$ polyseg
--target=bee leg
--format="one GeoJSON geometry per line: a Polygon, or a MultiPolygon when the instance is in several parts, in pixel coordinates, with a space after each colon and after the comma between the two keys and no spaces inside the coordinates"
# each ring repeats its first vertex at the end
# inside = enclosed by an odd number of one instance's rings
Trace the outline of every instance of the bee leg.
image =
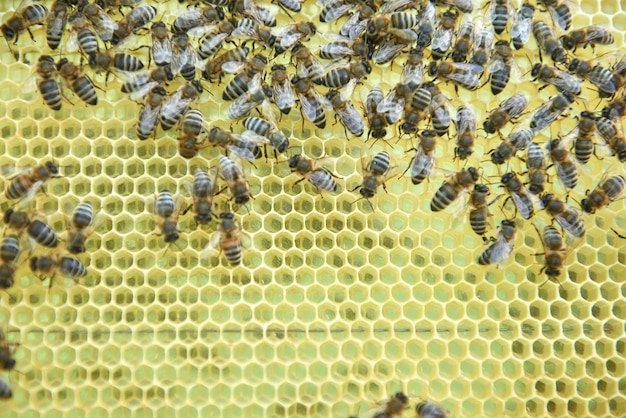
{"type": "Polygon", "coordinates": [[[626,235],[623,235],[619,233],[616,229],[612,228],[611,229],[618,237],[622,239],[626,239],[626,235]]]}

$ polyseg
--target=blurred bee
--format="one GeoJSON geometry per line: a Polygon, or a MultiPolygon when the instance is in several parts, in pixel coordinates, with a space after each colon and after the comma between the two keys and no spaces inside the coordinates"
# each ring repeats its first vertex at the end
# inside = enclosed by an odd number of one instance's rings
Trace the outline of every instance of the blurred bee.
{"type": "Polygon", "coordinates": [[[193,81],[185,84],[179,88],[161,108],[159,114],[159,119],[163,130],[168,130],[175,126],[180,121],[190,105],[194,101],[199,97],[203,89],[199,82],[193,81]]]}
{"type": "Polygon", "coordinates": [[[234,100],[227,110],[227,115],[229,119],[238,119],[247,116],[255,107],[262,106],[268,110],[263,113],[270,113],[269,101],[272,97],[272,90],[268,85],[261,83],[261,75],[257,73],[251,81],[247,92],[234,100]]]}
{"type": "Polygon", "coordinates": [[[303,177],[295,183],[294,186],[306,179],[321,192],[321,190],[329,192],[337,192],[338,186],[335,180],[336,176],[327,169],[319,166],[318,164],[319,160],[314,160],[306,157],[300,154],[295,154],[287,161],[292,172],[298,174],[303,177]]]}
{"type": "Polygon", "coordinates": [[[147,96],[144,104],[138,116],[137,131],[137,136],[140,140],[144,140],[155,134],[158,124],[160,110],[166,99],[166,92],[164,88],[158,86],[153,88],[147,96]]]}
{"type": "Polygon", "coordinates": [[[512,119],[518,117],[524,110],[528,104],[528,99],[523,94],[517,93],[500,103],[500,105],[490,113],[487,119],[483,122],[483,127],[487,133],[492,134],[501,129],[512,119]]]}
{"type": "Polygon", "coordinates": [[[323,106],[323,98],[314,87],[313,83],[308,79],[296,75],[292,78],[291,82],[299,99],[301,108],[307,118],[317,127],[323,129],[326,125],[326,118],[323,106]]]}
{"type": "Polygon", "coordinates": [[[543,193],[545,188],[545,183],[547,182],[546,165],[546,156],[541,147],[533,142],[528,145],[526,164],[527,164],[529,184],[528,190],[535,195],[539,195],[543,193]]]}
{"type": "Polygon", "coordinates": [[[407,30],[401,32],[408,37],[399,38],[398,36],[389,36],[382,40],[373,51],[371,57],[372,62],[377,65],[382,65],[391,61],[398,57],[401,54],[410,49],[415,37],[415,32],[407,30]]]}
{"type": "Polygon", "coordinates": [[[555,33],[544,21],[536,20],[533,24],[532,30],[536,40],[540,48],[540,59],[541,57],[541,52],[550,57],[555,62],[562,63],[562,64],[566,62],[567,56],[565,50],[561,46],[555,33]]]}
{"type": "Polygon", "coordinates": [[[9,343],[4,333],[0,329],[0,370],[14,370],[17,361],[13,358],[17,345],[9,343]]]}
{"type": "Polygon", "coordinates": [[[626,96],[622,97],[618,97],[611,101],[608,105],[603,108],[601,113],[603,118],[607,119],[611,119],[620,118],[626,115],[626,96]]]}
{"type": "Polygon", "coordinates": [[[424,64],[423,60],[424,56],[423,51],[414,48],[410,50],[406,60],[403,66],[401,78],[401,83],[408,85],[414,85],[416,86],[422,84],[424,72],[424,64]]]}
{"type": "Polygon", "coordinates": [[[293,24],[277,28],[272,30],[272,34],[276,39],[278,45],[275,45],[276,52],[280,54],[293,47],[297,42],[306,41],[316,34],[316,28],[314,24],[310,22],[298,22],[293,24]]]}
{"type": "Polygon", "coordinates": [[[491,16],[491,23],[494,29],[494,32],[499,35],[505,30],[508,22],[512,14],[512,6],[510,0],[491,0],[491,7],[490,12],[491,16]]]}
{"type": "Polygon", "coordinates": [[[87,267],[81,262],[74,258],[66,256],[37,256],[30,259],[30,269],[35,274],[40,274],[40,280],[45,276],[50,277],[50,287],[57,273],[63,276],[71,279],[77,282],[79,278],[85,277],[87,274],[87,267]]]}
{"type": "Polygon", "coordinates": [[[285,8],[293,12],[300,12],[302,7],[302,2],[303,4],[304,0],[277,0],[279,5],[280,6],[285,9],[285,8]]]}
{"type": "Polygon", "coordinates": [[[418,50],[423,50],[430,45],[431,45],[436,25],[437,14],[436,13],[436,8],[433,2],[423,2],[419,11],[419,22],[416,28],[417,38],[415,46],[418,50]]]}
{"type": "Polygon", "coordinates": [[[269,47],[273,48],[277,41],[270,28],[264,25],[260,24],[254,20],[246,18],[239,20],[235,29],[232,33],[232,36],[236,38],[246,38],[262,42],[269,47]]]}
{"type": "Polygon", "coordinates": [[[541,234],[536,226],[535,227],[542,243],[544,249],[543,253],[534,255],[544,255],[545,262],[540,272],[541,273],[545,272],[546,276],[550,279],[557,279],[561,274],[561,270],[563,266],[566,253],[566,249],[562,235],[553,227],[549,225],[544,227],[543,234],[541,234]]]}
{"type": "Polygon", "coordinates": [[[462,23],[458,30],[456,39],[451,56],[453,62],[458,63],[462,63],[467,61],[468,55],[472,52],[474,40],[474,33],[475,29],[474,24],[470,21],[462,23]]]}
{"type": "MultiPolygon", "coordinates": [[[[361,184],[356,186],[352,191],[358,190],[361,195],[361,199],[369,199],[375,196],[378,187],[382,185],[386,192],[385,179],[391,169],[390,162],[390,157],[388,153],[384,151],[378,153],[368,161],[364,156],[361,159],[363,174],[363,180],[361,184]]],[[[373,211],[373,206],[371,205],[373,211]]]]}
{"type": "Polygon", "coordinates": [[[480,81],[478,76],[483,70],[483,68],[473,63],[455,63],[443,61],[439,63],[432,61],[429,66],[429,75],[435,77],[439,77],[453,82],[457,85],[469,90],[476,90],[480,85],[480,81]]]}
{"type": "Polygon", "coordinates": [[[433,35],[431,46],[432,59],[437,60],[442,58],[452,46],[452,42],[453,32],[455,31],[458,15],[450,9],[441,15],[437,26],[433,35]]]}
{"type": "Polygon", "coordinates": [[[31,92],[37,89],[40,93],[45,104],[51,109],[56,111],[61,109],[62,105],[62,98],[60,88],[57,80],[58,74],[56,66],[52,57],[48,55],[41,55],[38,60],[35,73],[27,79],[24,88],[24,92],[31,92]]]}
{"type": "MultiPolygon", "coordinates": [[[[377,139],[383,138],[387,133],[386,128],[388,123],[384,113],[378,111],[379,104],[384,102],[384,98],[383,93],[380,87],[376,85],[368,94],[366,98],[365,109],[365,115],[367,119],[369,128],[368,135],[368,139],[371,136],[377,139]]],[[[398,117],[399,118],[401,111],[398,117]]]]}
{"type": "Polygon", "coordinates": [[[535,78],[547,84],[554,85],[560,92],[567,91],[575,95],[579,95],[581,92],[582,81],[576,77],[557,68],[552,66],[544,65],[538,63],[533,66],[530,74],[535,78]]]}
{"type": "Polygon", "coordinates": [[[43,24],[49,13],[47,8],[40,4],[24,0],[6,22],[0,26],[0,30],[5,38],[10,49],[17,61],[19,53],[12,51],[11,46],[9,41],[13,41],[13,44],[17,44],[20,35],[24,30],[28,31],[31,38],[34,42],[34,38],[30,30],[30,26],[41,24],[43,24]]]}
{"type": "Polygon", "coordinates": [[[247,203],[250,199],[252,197],[249,190],[249,184],[244,175],[239,165],[229,158],[225,156],[220,155],[218,160],[220,169],[230,191],[234,200],[237,205],[242,205],[247,203]]]}
{"type": "Polygon", "coordinates": [[[17,268],[16,262],[21,252],[19,240],[16,235],[9,235],[2,238],[0,242],[0,259],[3,263],[0,263],[0,289],[9,289],[14,283],[14,274],[17,268]]]}
{"type": "Polygon", "coordinates": [[[188,8],[180,15],[176,18],[172,24],[172,32],[175,34],[188,33],[189,35],[196,36],[202,33],[202,27],[204,27],[220,21],[224,19],[224,13],[221,8],[206,6],[207,7],[188,8]]]}
{"type": "Polygon", "coordinates": [[[457,108],[457,117],[456,121],[457,135],[457,146],[455,149],[455,157],[456,157],[462,160],[466,159],[472,155],[475,141],[476,121],[474,114],[470,107],[464,105],[457,108]]]}
{"type": "Polygon", "coordinates": [[[65,27],[67,23],[69,14],[71,10],[71,0],[55,0],[51,7],[50,12],[47,17],[46,26],[46,37],[48,45],[53,50],[58,48],[60,44],[65,27]]]}
{"type": "Polygon", "coordinates": [[[178,220],[181,203],[179,199],[175,200],[172,194],[168,190],[163,190],[158,195],[154,203],[154,213],[157,218],[157,225],[161,232],[160,235],[164,235],[164,240],[167,244],[171,244],[175,242],[179,239],[178,220]]]}
{"type": "Polygon", "coordinates": [[[530,219],[534,213],[534,208],[532,195],[528,191],[515,173],[509,172],[504,175],[501,180],[502,185],[510,195],[510,197],[520,215],[525,219],[530,219]]]}
{"type": "Polygon", "coordinates": [[[213,235],[204,253],[208,254],[218,248],[224,253],[227,260],[231,266],[236,266],[241,264],[242,256],[242,238],[244,233],[241,229],[239,225],[234,219],[234,214],[229,212],[224,212],[219,214],[219,223],[216,231],[213,235]]]}
{"type": "Polygon", "coordinates": [[[86,251],[86,241],[93,230],[92,225],[94,217],[93,208],[89,202],[81,202],[75,209],[73,213],[70,226],[68,230],[67,249],[71,254],[78,254],[86,251]]]}
{"type": "MultiPolygon", "coordinates": [[[[433,82],[424,83],[423,87],[429,90],[431,96],[431,100],[428,109],[430,114],[433,127],[438,136],[442,136],[447,135],[451,121],[450,113],[448,109],[449,101],[441,91],[433,82]]],[[[416,98],[417,94],[418,89],[414,98],[416,98]]]]}
{"type": "Polygon", "coordinates": [[[171,37],[172,51],[172,58],[170,66],[172,72],[174,76],[180,73],[186,81],[194,81],[196,73],[196,68],[203,69],[203,62],[194,47],[189,40],[189,36],[185,33],[177,33],[171,37]]]}
{"type": "Polygon", "coordinates": [[[358,1],[354,0],[325,0],[320,3],[322,7],[319,18],[320,22],[331,22],[347,14],[348,12],[357,7],[358,1]]]}
{"type": "Polygon", "coordinates": [[[150,31],[152,44],[151,55],[156,65],[160,67],[168,66],[172,60],[172,49],[170,33],[164,22],[156,22],[152,24],[150,31]]]}
{"type": "Polygon", "coordinates": [[[568,5],[564,2],[560,2],[559,0],[540,0],[537,4],[541,5],[549,11],[551,15],[554,22],[563,30],[568,30],[571,25],[572,21],[572,17],[571,12],[568,5]]]}
{"type": "Polygon", "coordinates": [[[356,83],[351,83],[344,93],[334,90],[327,93],[326,98],[339,119],[346,129],[356,136],[361,136],[364,131],[364,122],[360,112],[357,111],[351,101],[352,94],[356,83]]]}
{"type": "Polygon", "coordinates": [[[201,58],[205,59],[213,55],[222,47],[223,41],[229,37],[235,29],[237,22],[232,19],[224,21],[217,25],[207,32],[204,35],[200,40],[198,49],[198,53],[201,58]]]}
{"type": "Polygon", "coordinates": [[[193,204],[186,209],[183,213],[183,216],[189,209],[193,208],[195,215],[194,219],[198,225],[206,225],[211,221],[214,215],[213,210],[213,199],[216,191],[217,181],[217,171],[211,176],[206,172],[200,169],[196,169],[194,173],[194,177],[192,189],[193,204]]]}
{"type": "Polygon", "coordinates": [[[276,26],[276,18],[269,9],[257,4],[254,0],[233,0],[228,5],[228,9],[231,14],[247,16],[260,24],[272,27],[276,26]]]}
{"type": "Polygon", "coordinates": [[[586,198],[582,199],[581,203],[581,207],[584,212],[593,214],[598,210],[603,208],[621,197],[626,187],[626,179],[621,175],[616,175],[609,177],[605,175],[593,191],[586,190],[586,198]]]}
{"type": "Polygon", "coordinates": [[[501,223],[500,229],[497,238],[491,238],[492,244],[478,257],[478,263],[481,265],[497,264],[502,265],[508,260],[513,250],[516,233],[516,225],[514,220],[505,219],[501,223]]]}
{"type": "Polygon", "coordinates": [[[56,178],[60,177],[58,167],[52,162],[49,161],[45,163],[37,166],[24,169],[20,174],[10,178],[10,181],[5,191],[5,197],[10,200],[23,199],[30,199],[42,188],[45,182],[52,178],[56,178]]]}
{"type": "Polygon", "coordinates": [[[98,39],[92,25],[82,13],[76,12],[69,16],[68,21],[71,29],[69,38],[66,43],[65,48],[67,52],[74,52],[80,49],[83,54],[87,55],[99,50],[98,39]]]}
{"type": "Polygon", "coordinates": [[[112,44],[117,45],[121,43],[133,33],[135,33],[140,29],[144,27],[156,17],[157,12],[156,8],[147,4],[141,4],[136,6],[118,22],[118,26],[114,31],[112,39],[112,44]]]}
{"type": "Polygon", "coordinates": [[[477,235],[482,236],[485,241],[484,236],[489,225],[489,220],[490,214],[488,208],[497,198],[490,202],[489,199],[490,192],[489,187],[483,184],[475,184],[473,190],[470,194],[469,200],[469,204],[472,208],[469,213],[469,220],[471,228],[477,235]]]}
{"type": "Polygon", "coordinates": [[[209,145],[206,142],[206,131],[204,127],[204,119],[202,114],[199,110],[193,109],[188,109],[181,120],[179,126],[180,134],[177,139],[178,143],[179,154],[184,158],[189,159],[195,157],[200,149],[209,145]]]}
{"type": "Polygon", "coordinates": [[[258,135],[265,137],[278,153],[283,153],[289,148],[289,140],[282,132],[274,119],[267,120],[259,117],[251,117],[244,120],[244,127],[249,130],[252,131],[258,135]]]}
{"type": "Polygon", "coordinates": [[[401,392],[397,392],[395,395],[391,396],[390,400],[377,407],[363,415],[374,418],[397,418],[401,417],[405,409],[408,408],[409,403],[409,399],[405,394],[401,392]]]}
{"type": "Polygon", "coordinates": [[[557,174],[564,186],[568,189],[574,188],[578,181],[578,171],[569,151],[566,150],[561,140],[557,139],[547,142],[546,149],[550,156],[556,169],[557,174]]]}
{"type": "Polygon", "coordinates": [[[533,115],[529,126],[536,132],[540,131],[552,123],[561,115],[568,110],[571,105],[575,102],[575,97],[571,92],[565,91],[554,96],[547,102],[538,108],[533,115]]]}
{"type": "Polygon", "coordinates": [[[361,38],[365,38],[368,43],[376,43],[375,41],[380,40],[377,34],[364,34],[370,20],[376,15],[381,13],[374,2],[365,0],[367,1],[357,1],[356,8],[349,18],[344,23],[339,31],[339,35],[347,38],[353,40],[361,38]]]}
{"type": "Polygon", "coordinates": [[[599,133],[613,152],[618,158],[620,162],[626,161],[626,140],[623,133],[621,125],[621,121],[618,117],[612,121],[604,117],[596,118],[596,126],[599,133]]]}
{"type": "Polygon", "coordinates": [[[443,182],[443,183],[435,193],[430,205],[431,211],[436,212],[443,210],[447,207],[461,195],[461,193],[465,192],[477,182],[479,177],[478,172],[474,167],[469,167],[471,168],[461,170],[453,175],[450,179],[443,182]]]}
{"type": "Polygon", "coordinates": [[[593,48],[596,44],[605,45],[609,45],[614,43],[614,36],[606,29],[600,26],[592,25],[575,30],[570,31],[568,34],[562,35],[560,39],[563,46],[566,50],[573,50],[574,53],[579,45],[585,47],[589,45],[593,48]]]}
{"type": "Polygon", "coordinates": [[[13,394],[11,388],[8,383],[8,382],[3,379],[0,379],[0,399],[11,399],[13,394]]]}
{"type": "Polygon", "coordinates": [[[420,135],[420,142],[418,146],[416,155],[413,157],[409,166],[412,183],[416,185],[421,184],[430,174],[434,165],[434,153],[436,145],[436,133],[431,130],[423,130],[420,135]]]}
{"type": "Polygon", "coordinates": [[[598,64],[594,64],[590,61],[586,61],[574,58],[568,66],[569,71],[584,79],[587,79],[599,89],[601,97],[609,97],[616,93],[616,84],[613,73],[608,69],[598,64]]]}
{"type": "MultiPolygon", "coordinates": [[[[127,7],[134,7],[143,2],[145,0],[97,0],[98,4],[104,9],[119,8],[126,6],[127,7]]],[[[75,0],[70,0],[73,1],[75,0]]]]}
{"type": "Polygon", "coordinates": [[[84,15],[92,24],[97,35],[104,41],[112,41],[114,32],[118,27],[118,25],[98,4],[94,3],[83,2],[78,8],[78,11],[84,15]]]}
{"type": "Polygon", "coordinates": [[[36,219],[31,219],[29,215],[25,212],[10,209],[5,212],[4,221],[6,225],[18,231],[26,229],[27,235],[40,245],[50,248],[54,248],[58,246],[59,242],[57,235],[49,225],[43,221],[36,219]]]}
{"type": "Polygon", "coordinates": [[[295,60],[296,74],[297,75],[303,78],[317,78],[324,74],[325,70],[317,58],[311,51],[311,50],[301,43],[297,43],[291,50],[291,57],[294,62],[295,60]]]}
{"type": "Polygon", "coordinates": [[[285,66],[281,64],[274,64],[271,69],[271,83],[273,99],[279,109],[285,114],[289,114],[290,110],[295,104],[295,98],[292,85],[290,82],[288,73],[285,66]]]}
{"type": "Polygon", "coordinates": [[[359,61],[353,61],[345,66],[332,67],[322,74],[310,78],[315,84],[337,89],[345,86],[352,80],[359,80],[365,77],[371,73],[372,69],[371,65],[364,59],[359,61]]]}
{"type": "Polygon", "coordinates": [[[438,405],[434,403],[426,401],[422,401],[417,404],[416,407],[417,418],[450,418],[448,412],[438,405]]]}
{"type": "Polygon", "coordinates": [[[241,135],[232,133],[233,132],[217,127],[213,127],[209,133],[208,138],[209,143],[214,146],[219,146],[230,151],[238,157],[246,160],[252,162],[257,158],[261,158],[262,152],[258,145],[266,144],[270,141],[264,137],[257,134],[252,131],[248,131],[241,135]]]}
{"type": "Polygon", "coordinates": [[[234,68],[238,68],[246,61],[249,51],[248,47],[239,47],[234,49],[226,51],[223,53],[206,62],[205,68],[203,71],[203,76],[208,80],[213,82],[217,76],[220,83],[223,71],[232,72],[234,68]]]}
{"type": "Polygon", "coordinates": [[[116,53],[112,53],[110,50],[105,53],[99,52],[92,52],[89,56],[89,65],[96,73],[105,72],[107,73],[107,79],[110,72],[136,72],[142,70],[144,66],[143,62],[135,56],[125,53],[120,52],[116,53]]]}
{"type": "MultiPolygon", "coordinates": [[[[359,39],[351,40],[340,36],[337,40],[327,43],[321,46],[319,53],[320,58],[330,60],[337,60],[337,59],[354,57],[361,58],[368,58],[370,51],[370,47],[365,40],[359,39]]],[[[293,47],[292,49],[292,56],[293,54],[293,47]]]]}
{"type": "Polygon", "coordinates": [[[98,102],[97,95],[95,87],[89,77],[82,73],[80,67],[72,63],[66,58],[62,58],[57,64],[57,70],[59,74],[65,81],[71,89],[81,100],[87,104],[95,106],[98,102]]]}
{"type": "Polygon", "coordinates": [[[477,31],[477,32],[471,59],[470,58],[470,62],[479,66],[484,69],[490,61],[491,52],[492,48],[494,34],[490,27],[484,27],[477,31]]]}
{"type": "Polygon", "coordinates": [[[569,234],[577,238],[581,238],[585,235],[586,231],[584,223],[580,215],[575,209],[552,194],[544,194],[541,198],[542,205],[546,210],[561,226],[569,234]]]}
{"type": "Polygon", "coordinates": [[[508,41],[502,40],[498,40],[495,45],[494,52],[492,57],[493,63],[490,70],[490,83],[492,94],[496,95],[502,92],[508,83],[511,75],[512,68],[516,68],[516,65],[514,57],[508,41]]]}
{"type": "Polygon", "coordinates": [[[473,11],[473,0],[435,0],[436,5],[453,7],[457,9],[462,13],[468,14],[473,11]]]}
{"type": "Polygon", "coordinates": [[[236,75],[226,86],[223,92],[222,97],[223,100],[234,100],[241,96],[249,90],[253,80],[256,77],[259,84],[265,73],[265,69],[268,63],[267,58],[258,54],[244,63],[242,72],[236,75]]]}
{"type": "Polygon", "coordinates": [[[514,15],[510,33],[512,43],[515,49],[521,49],[526,43],[530,37],[533,22],[533,18],[535,9],[533,5],[527,2],[525,2],[517,9],[514,15]]]}

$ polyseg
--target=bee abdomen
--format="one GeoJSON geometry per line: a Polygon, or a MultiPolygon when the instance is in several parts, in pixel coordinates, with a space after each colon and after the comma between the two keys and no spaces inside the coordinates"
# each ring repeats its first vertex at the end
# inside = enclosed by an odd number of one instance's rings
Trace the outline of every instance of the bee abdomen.
{"type": "Polygon", "coordinates": [[[95,88],[90,80],[85,77],[81,77],[72,82],[72,87],[73,91],[78,95],[81,100],[90,105],[96,105],[98,101],[96,92],[95,88]]]}
{"type": "Polygon", "coordinates": [[[431,211],[435,212],[440,211],[444,209],[448,206],[456,199],[457,195],[455,190],[449,183],[444,183],[437,191],[434,196],[431,202],[431,211]]]}
{"type": "Polygon", "coordinates": [[[39,220],[35,220],[29,225],[28,232],[29,236],[34,239],[38,243],[47,247],[53,248],[58,246],[58,239],[56,234],[49,225],[39,220]]]}
{"type": "Polygon", "coordinates": [[[58,83],[54,80],[44,80],[39,83],[39,89],[41,94],[44,101],[51,109],[56,110],[61,110],[61,95],[58,83]]]}

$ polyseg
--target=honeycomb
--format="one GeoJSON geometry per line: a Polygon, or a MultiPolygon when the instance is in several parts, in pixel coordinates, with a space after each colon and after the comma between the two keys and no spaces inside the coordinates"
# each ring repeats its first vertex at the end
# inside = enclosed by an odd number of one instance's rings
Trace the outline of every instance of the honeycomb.
{"type": "MultiPolygon", "coordinates": [[[[542,210],[529,222],[520,223],[512,258],[503,268],[478,266],[476,259],[487,247],[452,208],[432,215],[428,204],[442,177],[413,187],[408,176],[390,178],[372,201],[356,201],[362,176],[361,157],[387,150],[399,175],[410,161],[409,141],[346,139],[342,125],[331,120],[325,130],[316,129],[295,110],[279,122],[294,147],[311,157],[329,156],[320,163],[341,177],[339,194],[320,193],[291,173],[284,158],[275,163],[258,160],[255,167],[244,165],[254,199],[235,215],[250,238],[241,267],[230,267],[223,257],[200,257],[215,228],[197,228],[191,214],[180,217],[181,240],[167,248],[148,209],[150,197],[164,188],[184,195],[196,168],[215,167],[219,149],[207,148],[191,161],[178,156],[175,129],[141,142],[134,133],[140,105],[119,91],[120,80],[95,75],[99,100],[97,107],[86,107],[73,95],[56,114],[44,105],[38,93],[24,93],[22,87],[33,72],[33,66],[14,59],[5,42],[0,42],[0,166],[20,168],[54,159],[61,168],[62,178],[50,180],[32,206],[63,237],[68,215],[82,201],[92,202],[100,220],[81,259],[88,266],[88,277],[78,283],[58,277],[49,287],[22,265],[16,272],[14,287],[0,295],[0,325],[16,349],[17,371],[6,377],[13,389],[13,400],[0,403],[1,416],[67,416],[346,417],[363,412],[401,390],[413,400],[426,399],[442,404],[454,416],[626,416],[624,263],[626,243],[609,229],[626,230],[624,200],[618,200],[595,215],[585,215],[586,238],[571,245],[561,283],[545,282],[541,244],[532,223],[543,226],[551,220],[542,210]]],[[[454,106],[471,102],[480,122],[504,97],[522,89],[533,97],[528,109],[535,109],[555,92],[550,88],[541,90],[525,74],[522,84],[510,84],[500,97],[493,97],[487,88],[472,92],[441,84],[454,106]]],[[[573,28],[595,23],[612,28],[618,46],[624,45],[626,2],[585,0],[574,13],[573,28]]],[[[601,172],[619,170],[616,158],[593,159],[570,198],[579,199],[596,185],[601,172]]],[[[381,85],[386,92],[399,80],[399,66],[377,67],[355,94],[361,102],[370,86],[381,85]]],[[[31,64],[47,49],[44,28],[33,27],[34,43],[23,33],[16,47],[31,64]]],[[[199,107],[212,124],[229,127],[219,95],[204,92],[199,107]]],[[[453,160],[454,140],[438,141],[435,166],[447,172],[458,171],[461,162],[453,160]]],[[[570,114],[536,137],[539,144],[574,127],[573,117],[583,107],[580,100],[570,114]]],[[[297,17],[313,19],[322,33],[336,29],[336,24],[318,24],[319,5],[308,0],[297,17]]],[[[177,2],[160,2],[158,16],[169,24],[184,7],[177,2]]],[[[478,139],[474,163],[479,164],[498,141],[478,139]]],[[[7,0],[1,20],[5,22],[20,2],[7,0]]],[[[532,66],[525,54],[515,53],[522,74],[532,66]]],[[[586,107],[594,109],[597,93],[586,91],[586,107]]],[[[489,164],[484,164],[484,179],[500,174],[489,164]]],[[[278,25],[292,22],[281,11],[278,25]]],[[[577,53],[591,60],[592,52],[587,48],[577,53]]],[[[494,220],[504,217],[494,204],[494,220]]],[[[527,45],[532,54],[536,47],[532,38],[527,45]]],[[[564,194],[557,180],[552,186],[564,194]]]]}

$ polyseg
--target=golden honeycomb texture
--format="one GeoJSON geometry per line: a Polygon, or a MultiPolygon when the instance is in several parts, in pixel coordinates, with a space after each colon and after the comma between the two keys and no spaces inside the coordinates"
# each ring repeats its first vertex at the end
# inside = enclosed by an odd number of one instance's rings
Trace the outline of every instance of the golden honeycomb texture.
{"type": "MultiPolygon", "coordinates": [[[[542,244],[535,229],[552,221],[542,209],[529,221],[519,221],[511,259],[501,267],[479,265],[476,260],[488,245],[471,231],[464,202],[437,213],[430,212],[430,199],[447,175],[460,170],[465,162],[454,159],[455,137],[437,139],[435,167],[440,172],[416,187],[403,172],[414,154],[411,140],[391,132],[383,141],[349,136],[327,110],[328,126],[320,130],[302,117],[297,106],[279,121],[293,148],[285,154],[242,164],[254,199],[234,212],[247,236],[241,266],[230,266],[224,256],[202,255],[216,229],[216,221],[198,228],[191,212],[179,217],[180,240],[168,247],[149,208],[156,193],[166,189],[190,202],[189,187],[196,169],[216,168],[221,149],[205,147],[192,160],[179,157],[176,127],[143,141],[137,140],[136,123],[143,100],[135,101],[120,91],[121,80],[83,68],[97,86],[98,105],[88,107],[69,91],[60,111],[49,110],[38,92],[23,91],[40,53],[80,63],[80,54],[49,50],[42,25],[31,27],[35,42],[25,32],[11,48],[22,55],[17,62],[6,42],[0,41],[0,165],[4,172],[53,161],[60,167],[61,177],[50,180],[27,206],[65,239],[68,218],[80,201],[93,203],[97,224],[80,259],[89,271],[78,283],[58,276],[50,286],[29,271],[30,257],[50,253],[37,246],[21,255],[13,287],[0,294],[0,328],[15,351],[16,371],[0,374],[12,386],[13,398],[0,403],[0,416],[93,417],[117,416],[252,417],[359,417],[400,390],[409,396],[412,407],[422,399],[438,403],[456,417],[626,416],[626,268],[626,244],[610,228],[626,234],[626,212],[622,198],[593,215],[582,215],[588,232],[582,240],[570,240],[561,283],[545,280],[542,244]],[[290,171],[286,158],[300,152],[312,158],[328,155],[319,163],[340,177],[338,193],[321,193],[290,171]],[[362,181],[362,158],[384,150],[390,153],[394,174],[369,202],[353,190],[362,181]]],[[[532,81],[528,71],[538,59],[533,35],[524,49],[514,53],[523,82],[511,84],[497,97],[485,86],[473,92],[441,82],[439,86],[455,108],[470,103],[480,124],[503,99],[523,90],[532,98],[526,112],[535,110],[557,92],[532,81]]],[[[595,47],[607,66],[622,58],[626,20],[626,1],[591,1],[573,7],[573,29],[595,23],[611,29],[616,45],[595,47]]],[[[206,90],[191,107],[202,111],[207,125],[243,132],[241,121],[228,121],[221,91],[232,76],[226,75],[221,85],[201,81],[206,90]]],[[[588,83],[568,114],[533,139],[540,144],[571,131],[581,110],[599,111],[605,104],[588,83]]],[[[616,157],[592,158],[569,197],[574,207],[605,173],[624,173],[616,157]]],[[[274,4],[279,26],[298,20],[315,22],[319,34],[305,44],[313,50],[328,40],[320,34],[336,32],[343,22],[319,23],[319,4],[306,0],[300,13],[288,15],[274,4]]],[[[360,110],[368,91],[379,84],[385,93],[399,81],[404,58],[378,67],[354,90],[354,105],[360,110]]],[[[479,130],[471,165],[480,166],[484,181],[491,181],[492,197],[503,192],[498,181],[502,172],[487,160],[499,141],[479,130]]],[[[148,2],[158,8],[157,19],[169,24],[189,6],[176,1],[148,2]]],[[[497,236],[499,221],[512,212],[510,204],[501,210],[503,199],[489,208],[493,216],[488,236],[497,236]]],[[[21,2],[5,0],[0,12],[4,24],[21,2]]],[[[563,200],[566,192],[550,168],[551,186],[563,200]]],[[[227,190],[214,198],[220,211],[229,209],[227,190]]],[[[149,35],[141,32],[132,48],[150,44],[149,35]]],[[[165,88],[171,94],[184,83],[180,75],[165,88]]],[[[521,174],[526,166],[514,157],[510,169],[521,174]]],[[[594,59],[591,48],[579,48],[577,56],[594,59]]],[[[147,48],[130,51],[147,63],[147,48]]],[[[487,13],[475,0],[474,18],[487,13]]],[[[289,64],[289,52],[270,62],[289,64]]],[[[2,212],[16,205],[2,197],[2,212]]],[[[416,416],[413,408],[402,416],[416,416]]],[[[123,16],[112,10],[115,21],[123,16]]]]}

